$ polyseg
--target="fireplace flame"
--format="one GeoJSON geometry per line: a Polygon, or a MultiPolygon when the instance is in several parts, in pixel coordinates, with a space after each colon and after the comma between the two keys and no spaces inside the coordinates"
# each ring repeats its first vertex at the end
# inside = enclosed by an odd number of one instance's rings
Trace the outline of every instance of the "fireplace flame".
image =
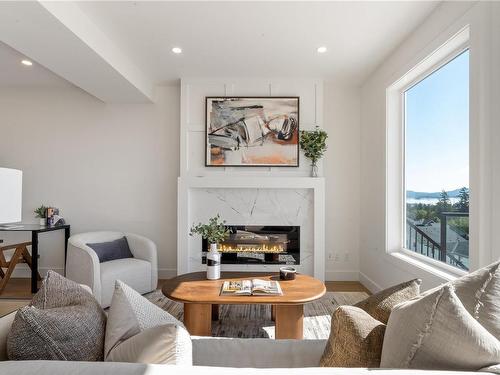
{"type": "Polygon", "coordinates": [[[249,244],[241,245],[240,244],[236,245],[221,244],[218,250],[222,253],[248,252],[257,253],[282,253],[286,252],[282,245],[275,245],[269,246],[264,244],[260,245],[253,245],[249,244]]]}

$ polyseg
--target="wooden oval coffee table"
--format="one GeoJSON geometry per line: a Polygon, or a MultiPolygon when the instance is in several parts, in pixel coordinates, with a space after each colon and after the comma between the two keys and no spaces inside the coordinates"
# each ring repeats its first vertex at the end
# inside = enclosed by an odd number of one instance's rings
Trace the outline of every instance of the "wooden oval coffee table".
{"type": "Polygon", "coordinates": [[[220,280],[206,280],[206,272],[197,272],[177,276],[164,282],[162,291],[165,296],[173,300],[184,304],[184,323],[190,334],[200,336],[211,336],[212,310],[218,311],[218,304],[263,304],[272,305],[276,324],[275,339],[303,339],[303,305],[324,296],[326,290],[324,283],[310,276],[302,274],[297,274],[296,279],[289,281],[281,281],[276,273],[223,272],[220,280]],[[283,296],[219,296],[223,282],[230,280],[252,279],[257,278],[265,280],[279,280],[283,292],[283,296]]]}

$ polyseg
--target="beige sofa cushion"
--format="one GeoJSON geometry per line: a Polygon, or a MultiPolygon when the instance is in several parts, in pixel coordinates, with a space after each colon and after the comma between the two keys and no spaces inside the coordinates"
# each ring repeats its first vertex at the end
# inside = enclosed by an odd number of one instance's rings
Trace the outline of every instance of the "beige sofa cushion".
{"type": "Polygon", "coordinates": [[[80,361],[98,361],[103,359],[104,337],[106,318],[103,310],[92,295],[78,284],[65,278],[53,271],[49,271],[40,289],[29,305],[18,310],[7,339],[7,353],[10,360],[57,360],[80,361]]]}
{"type": "Polygon", "coordinates": [[[331,329],[330,335],[320,362],[320,367],[367,367],[372,368],[379,367],[386,325],[372,317],[362,309],[352,306],[341,306],[335,310],[332,316],[331,329]]]}
{"type": "Polygon", "coordinates": [[[374,318],[382,323],[387,324],[391,311],[395,305],[413,298],[419,295],[421,280],[419,279],[414,279],[409,281],[408,281],[386,289],[379,292],[354,305],[364,310],[374,318]]]}
{"type": "Polygon", "coordinates": [[[484,327],[500,341],[500,262],[497,262],[487,267],[483,268],[457,279],[451,283],[455,290],[456,294],[461,301],[468,312],[484,327]]]}
{"type": "Polygon", "coordinates": [[[105,346],[105,361],[156,363],[186,365],[192,365],[192,345],[190,336],[183,324],[167,312],[152,303],[121,281],[117,280],[109,311],[106,329],[105,346]],[[158,348],[162,349],[155,353],[158,348]]]}
{"type": "Polygon", "coordinates": [[[400,304],[393,309],[386,330],[380,367],[391,368],[438,369],[449,370],[467,370],[476,371],[484,367],[500,363],[500,342],[480,324],[466,309],[453,290],[453,286],[445,286],[423,297],[400,304]]]}
{"type": "MultiPolygon", "coordinates": [[[[484,327],[498,339],[500,340],[500,262],[497,262],[461,277],[449,283],[454,289],[457,296],[463,304],[465,309],[484,327]]],[[[439,286],[420,294],[423,296],[433,293],[443,286],[439,286]]]]}

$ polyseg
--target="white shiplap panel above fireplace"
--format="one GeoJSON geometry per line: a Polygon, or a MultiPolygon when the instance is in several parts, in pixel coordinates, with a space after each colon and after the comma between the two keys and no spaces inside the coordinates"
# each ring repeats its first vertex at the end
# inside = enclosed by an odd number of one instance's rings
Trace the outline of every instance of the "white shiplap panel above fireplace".
{"type": "Polygon", "coordinates": [[[215,174],[224,174],[228,172],[235,175],[309,176],[310,162],[301,155],[299,168],[278,167],[241,167],[235,168],[231,167],[221,168],[205,167],[205,96],[300,96],[300,130],[310,130],[316,126],[323,127],[323,82],[311,79],[281,80],[250,80],[240,79],[236,80],[224,79],[182,79],[181,84],[180,172],[180,176],[205,176],[215,174]]]}
{"type": "MultiPolygon", "coordinates": [[[[311,130],[317,125],[322,127],[323,115],[323,82],[315,79],[223,79],[193,78],[181,80],[180,176],[178,182],[178,215],[177,272],[181,274],[205,269],[201,264],[201,239],[189,237],[189,229],[194,222],[203,221],[219,212],[231,224],[252,224],[301,225],[301,263],[299,270],[324,280],[325,274],[325,183],[323,178],[310,178],[310,163],[304,156],[300,155],[300,168],[270,167],[256,167],[221,168],[205,167],[205,96],[300,96],[300,130],[311,130]],[[261,205],[251,212],[249,204],[261,205]]],[[[223,265],[223,270],[277,270],[278,266],[267,266],[223,265]]]]}

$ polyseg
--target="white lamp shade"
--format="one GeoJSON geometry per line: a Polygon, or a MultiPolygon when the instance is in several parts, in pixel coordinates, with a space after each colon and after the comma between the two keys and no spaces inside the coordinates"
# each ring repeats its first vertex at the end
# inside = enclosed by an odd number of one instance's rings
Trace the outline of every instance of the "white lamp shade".
{"type": "Polygon", "coordinates": [[[0,224],[9,223],[20,222],[22,217],[22,171],[8,168],[0,168],[0,224]]]}

